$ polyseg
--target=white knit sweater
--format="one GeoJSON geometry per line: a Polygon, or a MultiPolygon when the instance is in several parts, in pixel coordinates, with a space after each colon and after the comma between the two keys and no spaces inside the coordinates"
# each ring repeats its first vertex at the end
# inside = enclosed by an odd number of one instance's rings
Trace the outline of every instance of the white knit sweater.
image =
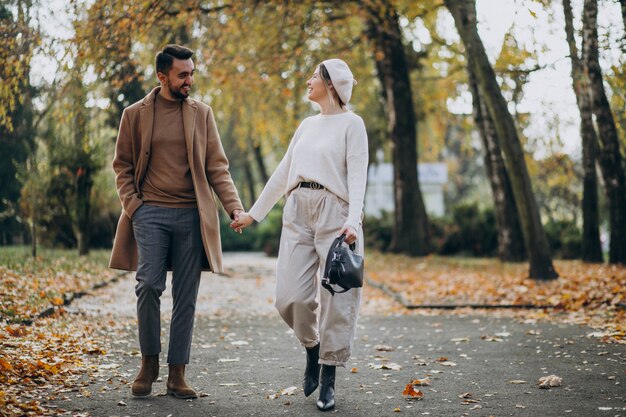
{"type": "Polygon", "coordinates": [[[345,224],[357,230],[361,221],[367,177],[368,155],[368,142],[366,130],[362,118],[351,112],[330,115],[317,115],[304,119],[298,127],[282,160],[264,188],[257,201],[248,213],[257,221],[262,221],[281,196],[287,195],[303,181],[311,181],[319,183],[328,190],[349,204],[348,218],[345,224]]]}

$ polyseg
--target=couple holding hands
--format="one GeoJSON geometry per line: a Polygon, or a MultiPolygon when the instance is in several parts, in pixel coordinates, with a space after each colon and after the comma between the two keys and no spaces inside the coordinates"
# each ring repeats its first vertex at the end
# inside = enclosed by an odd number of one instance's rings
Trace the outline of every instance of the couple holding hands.
{"type": "Polygon", "coordinates": [[[294,134],[286,153],[256,202],[248,212],[244,211],[228,169],[228,160],[224,152],[210,107],[189,97],[194,75],[193,51],[178,45],[168,45],[156,55],[156,72],[161,85],[142,100],[126,108],[121,120],[113,166],[123,210],[118,225],[109,267],[136,271],[136,287],[139,342],[142,355],[141,369],[131,388],[134,396],[148,396],[159,373],[160,333],[160,295],[164,291],[167,271],[172,270],[172,288],[173,304],[168,355],[167,393],[178,398],[197,398],[197,392],[187,385],[184,378],[185,366],[189,361],[196,302],[201,270],[222,271],[217,207],[213,195],[217,196],[232,220],[230,227],[240,233],[253,223],[262,221],[282,196],[286,196],[277,265],[275,307],[306,350],[306,366],[302,384],[305,395],[309,396],[320,386],[317,408],[324,412],[335,407],[335,367],[344,367],[351,354],[362,290],[358,288],[334,296],[327,291],[319,291],[320,277],[329,248],[336,237],[345,233],[345,243],[356,243],[356,253],[363,255],[362,212],[367,178],[368,148],[366,129],[362,119],[346,108],[356,82],[347,64],[339,59],[328,59],[319,64],[307,83],[309,100],[318,104],[321,113],[303,120],[294,134]]]}

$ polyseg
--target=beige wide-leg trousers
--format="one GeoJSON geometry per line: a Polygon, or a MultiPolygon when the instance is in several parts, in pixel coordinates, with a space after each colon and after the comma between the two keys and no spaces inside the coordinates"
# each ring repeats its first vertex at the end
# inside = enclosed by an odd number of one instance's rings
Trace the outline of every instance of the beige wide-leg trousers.
{"type": "MultiPolygon", "coordinates": [[[[284,207],[282,231],[277,266],[276,300],[275,305],[282,318],[294,331],[296,336],[305,347],[312,347],[320,343],[320,364],[344,366],[349,358],[352,350],[361,295],[361,289],[352,289],[344,293],[332,295],[320,285],[321,277],[324,270],[327,253],[333,241],[339,234],[348,214],[348,204],[329,191],[304,188],[298,188],[291,192],[284,207]]],[[[356,253],[363,255],[363,230],[359,226],[356,253]]]]}

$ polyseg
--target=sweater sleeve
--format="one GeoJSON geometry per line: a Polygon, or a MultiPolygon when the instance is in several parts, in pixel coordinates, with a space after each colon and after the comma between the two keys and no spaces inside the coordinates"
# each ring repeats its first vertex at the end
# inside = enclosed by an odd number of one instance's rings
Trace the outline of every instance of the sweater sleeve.
{"type": "Polygon", "coordinates": [[[349,197],[349,210],[347,219],[344,226],[350,226],[356,230],[361,223],[361,217],[363,210],[366,187],[369,156],[368,151],[368,141],[366,129],[362,119],[358,117],[358,123],[354,123],[349,129],[347,133],[346,156],[348,189],[349,197]]]}
{"type": "Polygon", "coordinates": [[[292,160],[294,144],[299,136],[300,126],[294,134],[286,153],[277,168],[268,181],[256,202],[249,211],[250,216],[257,222],[261,222],[267,215],[280,198],[285,194],[292,160]]]}

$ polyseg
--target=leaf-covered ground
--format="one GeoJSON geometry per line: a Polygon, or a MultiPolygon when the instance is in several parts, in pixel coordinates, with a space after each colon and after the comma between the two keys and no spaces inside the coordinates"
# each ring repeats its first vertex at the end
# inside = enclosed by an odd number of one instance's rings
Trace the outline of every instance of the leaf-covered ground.
{"type": "Polygon", "coordinates": [[[73,251],[42,249],[38,257],[33,260],[27,247],[5,247],[0,249],[0,416],[27,415],[56,415],[58,410],[41,407],[41,399],[49,399],[66,391],[80,390],[80,376],[86,372],[85,357],[104,353],[102,346],[108,334],[94,331],[93,325],[77,316],[67,316],[63,307],[69,300],[115,278],[116,273],[107,268],[109,251],[93,251],[88,257],[80,257],[73,251]]]}
{"type": "Polygon", "coordinates": [[[511,310],[510,314],[539,319],[554,319],[571,323],[586,324],[601,330],[598,334],[603,341],[610,342],[626,343],[626,312],[623,307],[626,302],[626,268],[622,266],[583,263],[579,261],[555,261],[554,265],[560,275],[558,279],[546,282],[528,279],[528,263],[503,263],[493,259],[438,257],[409,258],[405,256],[373,252],[367,255],[366,268],[367,275],[373,282],[384,286],[400,297],[405,304],[417,306],[430,305],[492,306],[497,305],[532,305],[545,308],[525,310],[511,310]]]}
{"type": "Polygon", "coordinates": [[[110,281],[117,273],[107,268],[107,262],[110,251],[106,250],[93,251],[86,257],[79,257],[76,251],[41,249],[40,254],[36,259],[31,256],[27,247],[2,247],[0,251],[0,275],[2,282],[0,289],[0,318],[1,322],[16,323],[30,322],[40,314],[56,307],[62,306],[78,294],[82,294],[95,286],[110,281]]]}
{"type": "Polygon", "coordinates": [[[93,357],[104,355],[109,344],[121,324],[107,319],[100,323],[96,323],[81,316],[66,314],[61,307],[51,316],[37,320],[31,327],[23,324],[4,325],[0,332],[0,416],[45,416],[61,414],[65,411],[49,406],[48,401],[63,398],[71,393],[80,393],[86,396],[91,395],[86,388],[90,381],[85,377],[93,369],[93,357]]]}

